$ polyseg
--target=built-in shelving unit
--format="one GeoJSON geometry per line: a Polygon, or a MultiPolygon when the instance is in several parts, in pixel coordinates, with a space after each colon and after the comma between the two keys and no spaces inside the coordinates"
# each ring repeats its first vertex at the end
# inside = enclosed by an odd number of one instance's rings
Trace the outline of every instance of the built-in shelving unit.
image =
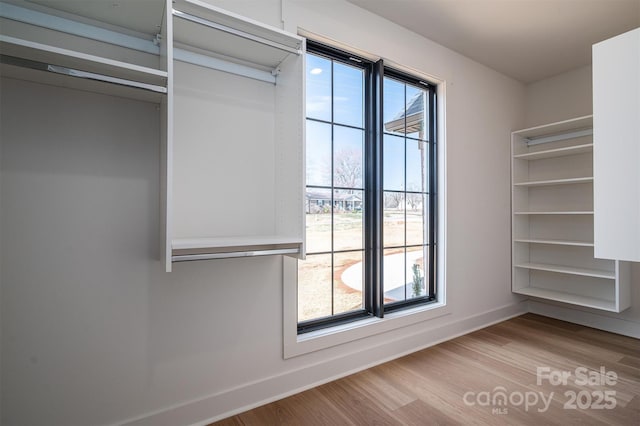
{"type": "Polygon", "coordinates": [[[593,149],[592,132],[592,116],[512,132],[512,263],[513,267],[512,292],[528,296],[610,311],[619,312],[627,308],[630,302],[630,269],[628,264],[614,260],[594,259],[593,149]]]}
{"type": "Polygon", "coordinates": [[[165,256],[167,271],[171,270],[171,262],[275,254],[298,256],[303,252],[303,176],[304,108],[303,101],[304,39],[276,28],[267,26],[196,0],[177,0],[172,3],[171,92],[168,98],[172,112],[169,119],[165,174],[166,183],[165,256]]]}
{"type": "Polygon", "coordinates": [[[224,10],[199,0],[151,0],[143,2],[52,2],[47,0],[0,2],[0,72],[4,76],[158,103],[161,122],[161,222],[162,260],[169,272],[173,262],[277,254],[300,256],[304,253],[304,179],[304,62],[305,40],[301,37],[224,10]]]}

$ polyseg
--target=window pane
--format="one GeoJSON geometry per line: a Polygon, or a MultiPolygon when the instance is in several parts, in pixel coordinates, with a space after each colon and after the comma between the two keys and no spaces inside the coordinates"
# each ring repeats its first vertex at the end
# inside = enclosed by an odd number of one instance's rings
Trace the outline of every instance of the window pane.
{"type": "Polygon", "coordinates": [[[405,147],[404,138],[395,136],[385,135],[383,141],[383,184],[384,190],[404,190],[405,168],[405,147]]]}
{"type": "Polygon", "coordinates": [[[359,251],[354,252],[336,253],[334,257],[334,314],[336,314],[363,309],[363,256],[363,252],[359,251]]]}
{"type": "Polygon", "coordinates": [[[406,189],[410,191],[421,192],[428,192],[428,187],[427,183],[428,179],[427,143],[406,139],[406,189]]]}
{"type": "Polygon", "coordinates": [[[334,250],[360,249],[364,249],[363,236],[363,191],[349,190],[334,190],[334,250]]]}
{"type": "Polygon", "coordinates": [[[425,140],[427,136],[425,131],[426,127],[426,98],[424,90],[407,85],[406,88],[407,103],[406,108],[406,116],[407,136],[408,136],[425,140]]]}
{"type": "Polygon", "coordinates": [[[388,78],[384,78],[383,97],[383,115],[384,131],[389,133],[404,134],[405,124],[404,116],[405,106],[405,85],[395,80],[388,78]]]}
{"type": "Polygon", "coordinates": [[[384,192],[383,230],[383,241],[384,247],[395,247],[405,245],[405,194],[401,192],[384,192]]]}
{"type": "Polygon", "coordinates": [[[363,127],[364,104],[363,93],[363,70],[339,63],[334,62],[334,92],[333,96],[334,108],[334,122],[357,127],[363,127]]]}
{"type": "Polygon", "coordinates": [[[308,253],[326,252],[331,250],[332,217],[331,213],[332,199],[331,189],[306,188],[306,247],[308,253]]]}
{"type": "Polygon", "coordinates": [[[340,126],[334,126],[334,186],[348,188],[363,188],[363,163],[364,165],[363,153],[364,131],[340,126]]]}
{"type": "Polygon", "coordinates": [[[427,196],[423,194],[407,193],[406,195],[406,245],[421,245],[428,241],[426,238],[428,226],[428,221],[423,209],[427,196]]]}
{"type": "Polygon", "coordinates": [[[332,73],[331,66],[331,61],[312,54],[307,54],[306,75],[306,113],[308,118],[314,118],[327,121],[331,121],[331,77],[332,73]]]}
{"type": "Polygon", "coordinates": [[[405,300],[406,282],[406,272],[405,249],[385,249],[383,256],[383,280],[384,302],[389,303],[405,300]]]}
{"type": "Polygon", "coordinates": [[[407,298],[409,299],[426,295],[425,272],[424,264],[428,264],[427,247],[412,247],[407,249],[406,256],[407,284],[407,298]]]}
{"type": "Polygon", "coordinates": [[[323,123],[307,120],[306,127],[306,175],[307,185],[331,186],[331,125],[323,123]]]}
{"type": "Polygon", "coordinates": [[[323,255],[307,256],[307,259],[298,261],[298,321],[304,321],[331,315],[332,309],[332,281],[331,254],[323,255]]]}

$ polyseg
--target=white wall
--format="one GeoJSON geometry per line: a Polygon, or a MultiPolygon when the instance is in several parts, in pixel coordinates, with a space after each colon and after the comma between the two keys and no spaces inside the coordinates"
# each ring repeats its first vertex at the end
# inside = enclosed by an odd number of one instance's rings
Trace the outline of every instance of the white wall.
{"type": "MultiPolygon", "coordinates": [[[[277,257],[181,263],[168,275],[158,259],[159,175],[159,118],[155,105],[7,79],[2,80],[0,103],[1,137],[1,277],[3,422],[8,425],[34,425],[109,424],[138,418],[137,424],[185,424],[214,418],[403,354],[522,312],[526,307],[510,292],[509,133],[524,124],[525,89],[521,84],[345,2],[289,1],[284,3],[285,28],[300,27],[446,80],[448,215],[448,299],[452,314],[423,323],[287,360],[282,358],[282,263],[277,257]]],[[[249,7],[246,2],[224,2],[268,23],[280,26],[280,2],[271,0],[269,9],[249,7]]]]}
{"type": "MultiPolygon", "coordinates": [[[[526,119],[525,128],[592,114],[593,109],[592,100],[592,69],[590,65],[537,82],[530,84],[526,87],[526,119]]],[[[633,263],[632,268],[632,304],[630,308],[619,314],[561,304],[530,302],[531,311],[563,319],[623,334],[632,334],[637,336],[640,329],[640,263],[633,263]]]]}
{"type": "Polygon", "coordinates": [[[589,65],[527,85],[526,92],[526,128],[592,114],[592,67],[589,65]]]}

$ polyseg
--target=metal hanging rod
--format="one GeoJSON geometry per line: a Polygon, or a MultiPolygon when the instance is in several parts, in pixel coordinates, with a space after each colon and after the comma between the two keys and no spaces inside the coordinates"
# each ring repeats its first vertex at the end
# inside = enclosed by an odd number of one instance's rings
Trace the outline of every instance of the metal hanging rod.
{"type": "Polygon", "coordinates": [[[300,250],[297,248],[290,248],[288,249],[262,250],[258,251],[244,251],[220,253],[197,254],[191,255],[178,255],[172,256],[172,262],[193,261],[202,260],[231,258],[250,257],[260,256],[275,255],[298,254],[300,250]]]}
{"type": "Polygon", "coordinates": [[[581,137],[586,136],[593,135],[593,128],[580,130],[553,135],[536,137],[524,138],[525,142],[530,146],[547,143],[559,141],[581,137]]]}
{"type": "Polygon", "coordinates": [[[46,63],[24,59],[6,55],[0,55],[0,63],[15,66],[64,75],[97,81],[129,87],[141,89],[158,93],[166,94],[168,90],[164,87],[104,75],[46,63]]]}
{"type": "Polygon", "coordinates": [[[277,70],[270,71],[264,71],[257,68],[239,64],[210,56],[201,54],[180,48],[174,47],[174,60],[188,63],[238,75],[273,84],[276,83],[277,70]]]}
{"type": "Polygon", "coordinates": [[[298,55],[301,54],[301,50],[258,36],[251,34],[220,24],[201,18],[191,15],[175,9],[173,9],[173,16],[198,24],[222,31],[243,38],[278,49],[284,51],[298,55]]]}

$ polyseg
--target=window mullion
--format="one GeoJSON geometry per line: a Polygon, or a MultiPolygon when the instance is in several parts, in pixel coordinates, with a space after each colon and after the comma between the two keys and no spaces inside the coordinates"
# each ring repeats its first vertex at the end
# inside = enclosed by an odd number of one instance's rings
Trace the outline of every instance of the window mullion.
{"type": "Polygon", "coordinates": [[[429,96],[429,164],[429,238],[429,297],[434,299],[436,288],[436,266],[437,220],[437,178],[438,174],[437,167],[438,162],[437,157],[436,128],[436,107],[435,103],[436,99],[435,91],[431,88],[427,92],[429,96]]]}
{"type": "Polygon", "coordinates": [[[383,251],[383,110],[384,62],[380,60],[373,64],[373,70],[371,78],[372,98],[369,104],[370,111],[371,157],[371,174],[368,188],[371,201],[369,215],[372,222],[368,232],[371,236],[370,250],[370,268],[371,274],[369,282],[372,299],[372,313],[376,316],[382,318],[384,314],[383,251]]]}

